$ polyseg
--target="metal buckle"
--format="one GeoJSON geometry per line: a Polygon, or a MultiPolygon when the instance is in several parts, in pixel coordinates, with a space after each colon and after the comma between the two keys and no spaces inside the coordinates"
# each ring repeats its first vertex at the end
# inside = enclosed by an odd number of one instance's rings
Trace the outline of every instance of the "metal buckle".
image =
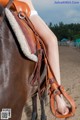
{"type": "Polygon", "coordinates": [[[21,11],[18,13],[18,17],[23,20],[24,19],[26,18],[26,13],[21,11]]]}

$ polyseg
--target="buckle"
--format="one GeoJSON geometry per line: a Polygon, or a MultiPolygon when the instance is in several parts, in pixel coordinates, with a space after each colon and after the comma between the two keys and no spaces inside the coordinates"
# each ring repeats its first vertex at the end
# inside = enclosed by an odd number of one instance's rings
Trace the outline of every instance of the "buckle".
{"type": "Polygon", "coordinates": [[[21,11],[18,13],[18,17],[23,20],[24,19],[26,18],[26,13],[21,11]]]}

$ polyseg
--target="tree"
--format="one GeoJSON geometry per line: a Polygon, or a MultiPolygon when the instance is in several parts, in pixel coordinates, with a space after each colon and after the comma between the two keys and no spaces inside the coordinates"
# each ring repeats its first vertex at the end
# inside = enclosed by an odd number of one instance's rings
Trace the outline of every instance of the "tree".
{"type": "Polygon", "coordinates": [[[60,24],[56,24],[53,26],[51,22],[50,22],[49,26],[52,31],[53,31],[56,36],[57,36],[58,40],[61,40],[63,38],[67,38],[71,40],[73,40],[77,38],[80,38],[80,25],[78,22],[77,24],[73,23],[69,24],[65,24],[62,22],[58,23],[60,24]]]}

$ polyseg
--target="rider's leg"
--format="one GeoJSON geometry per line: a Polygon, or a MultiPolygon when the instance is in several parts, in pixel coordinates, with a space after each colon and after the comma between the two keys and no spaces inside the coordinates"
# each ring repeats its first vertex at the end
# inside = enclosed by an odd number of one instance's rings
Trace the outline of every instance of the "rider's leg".
{"type": "MultiPolygon", "coordinates": [[[[31,20],[36,30],[42,38],[46,46],[49,60],[49,62],[51,66],[53,72],[55,76],[57,81],[59,84],[60,86],[61,82],[60,77],[60,73],[59,58],[58,45],[56,36],[52,32],[41,18],[36,14],[30,16],[30,20],[31,20]]],[[[58,111],[62,113],[63,114],[69,113],[68,112],[68,107],[67,109],[66,104],[63,98],[59,96],[56,96],[56,101],[58,105],[58,111]]],[[[32,11],[34,10],[34,8],[30,0],[27,0],[27,1],[25,0],[20,0],[26,2],[27,2],[27,3],[29,6],[32,11]],[[28,1],[29,1],[29,5],[28,2],[28,1]]]]}
{"type": "MultiPolygon", "coordinates": [[[[32,15],[34,16],[30,16],[30,19],[35,27],[35,28],[39,34],[42,38],[46,46],[49,60],[49,62],[51,66],[53,72],[55,76],[57,81],[58,81],[59,85],[61,85],[60,74],[59,58],[58,45],[56,36],[52,33],[52,32],[43,21],[38,15],[32,15]]],[[[63,114],[69,113],[68,112],[68,107],[67,109],[66,104],[62,97],[58,96],[56,96],[56,100],[58,105],[58,111],[62,113],[63,114]]]]}
{"type": "Polygon", "coordinates": [[[57,81],[58,81],[59,84],[61,84],[60,81],[61,83],[60,78],[60,71],[59,60],[58,45],[56,36],[55,36],[53,32],[52,34],[52,32],[43,21],[38,15],[32,15],[34,16],[30,16],[30,19],[35,27],[35,28],[43,40],[46,46],[49,60],[49,62],[52,68],[52,70],[55,76],[57,81]]]}

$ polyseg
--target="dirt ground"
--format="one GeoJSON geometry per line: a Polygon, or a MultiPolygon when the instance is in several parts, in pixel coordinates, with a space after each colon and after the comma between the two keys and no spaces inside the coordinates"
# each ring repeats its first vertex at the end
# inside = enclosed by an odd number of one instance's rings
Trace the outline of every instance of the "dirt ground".
{"type": "MultiPolygon", "coordinates": [[[[70,95],[72,96],[76,103],[76,105],[77,107],[75,116],[68,119],[69,120],[80,120],[80,50],[76,49],[77,48],[67,47],[62,46],[60,47],[59,48],[60,56],[60,60],[61,76],[62,84],[70,95]]],[[[22,119],[20,120],[31,120],[31,111],[32,107],[31,109],[32,105],[31,100],[29,100],[26,105],[25,109],[23,110],[22,119]]],[[[47,120],[60,120],[62,119],[55,118],[52,114],[50,110],[49,101],[48,99],[48,102],[46,106],[45,107],[46,114],[47,116],[47,120]]],[[[40,108],[39,99],[38,102],[38,120],[40,120],[40,108]]]]}

